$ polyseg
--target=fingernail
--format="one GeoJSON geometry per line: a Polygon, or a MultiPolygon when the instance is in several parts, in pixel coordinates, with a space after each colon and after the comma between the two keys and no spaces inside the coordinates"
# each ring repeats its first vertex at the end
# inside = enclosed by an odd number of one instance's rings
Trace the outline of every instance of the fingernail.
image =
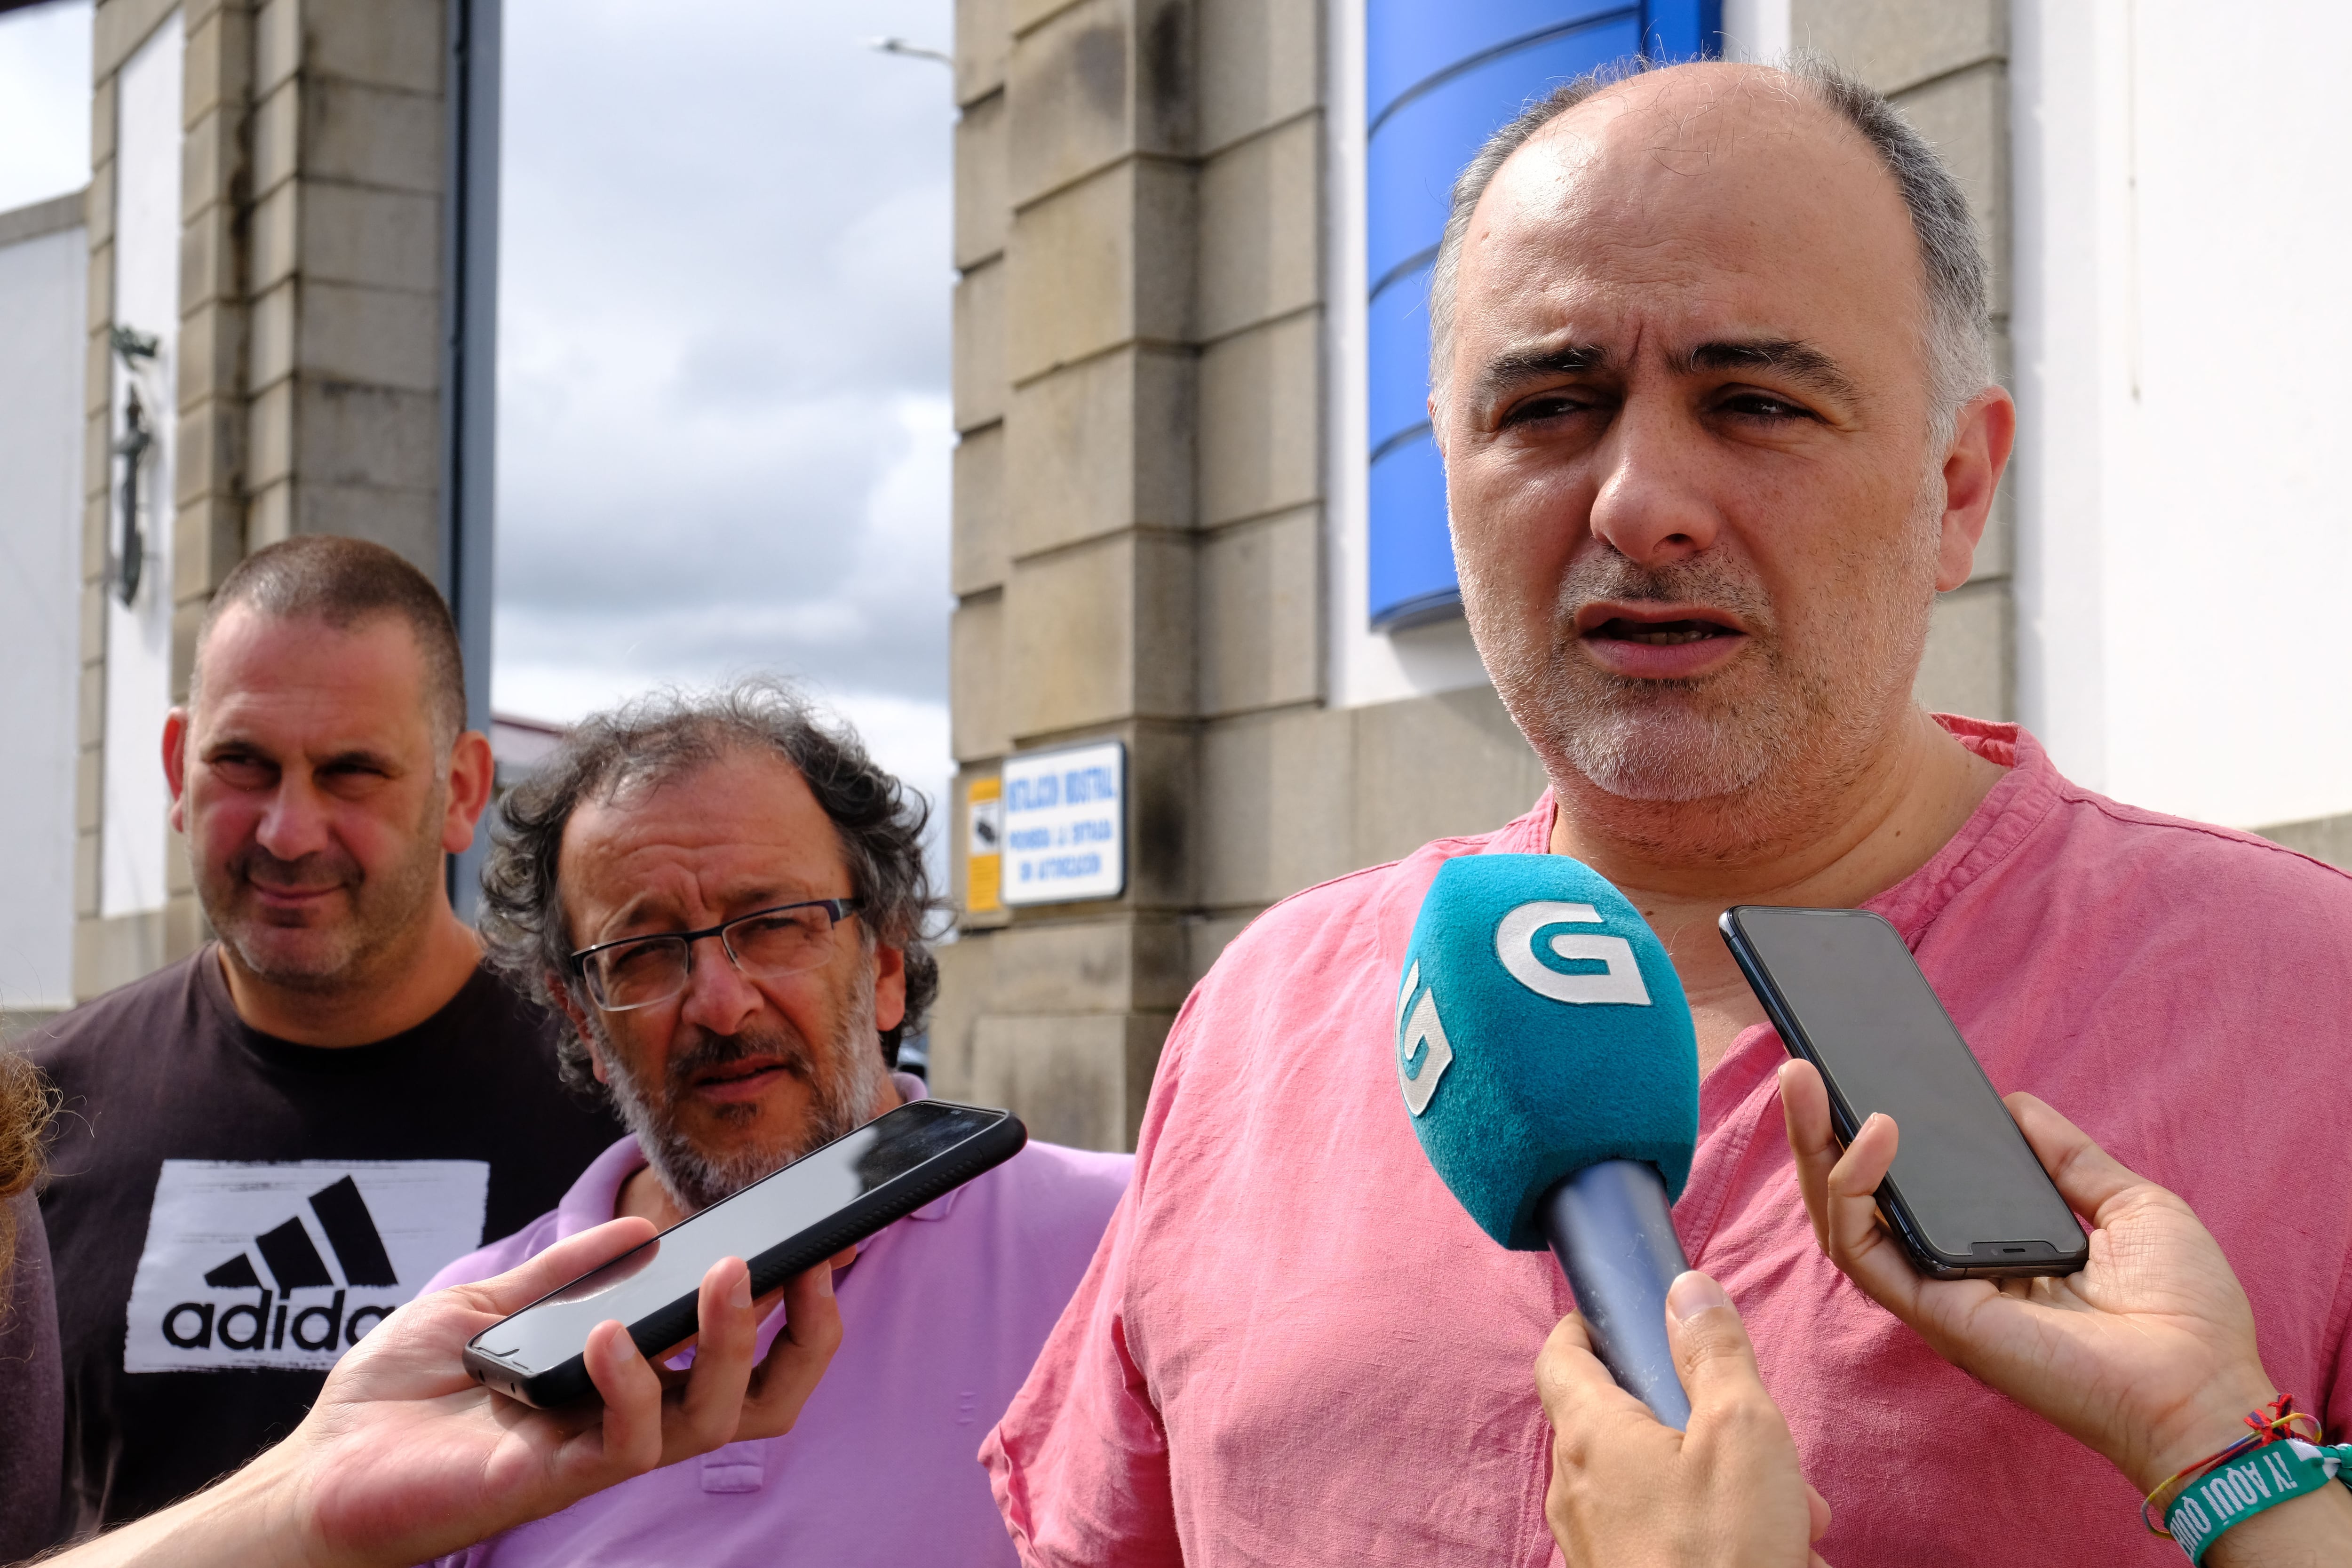
{"type": "Polygon", "coordinates": [[[730,1290],[729,1297],[730,1304],[738,1310],[748,1309],[751,1303],[751,1294],[747,1267],[736,1279],[730,1290]]]}
{"type": "Polygon", "coordinates": [[[1676,1278],[1667,1293],[1667,1306],[1678,1322],[1685,1323],[1700,1313],[1730,1304],[1728,1297],[1718,1284],[1706,1275],[1696,1270],[1687,1270],[1676,1278]]]}
{"type": "Polygon", "coordinates": [[[829,1298],[835,1294],[834,1269],[828,1265],[822,1265],[818,1267],[820,1294],[829,1298]]]}

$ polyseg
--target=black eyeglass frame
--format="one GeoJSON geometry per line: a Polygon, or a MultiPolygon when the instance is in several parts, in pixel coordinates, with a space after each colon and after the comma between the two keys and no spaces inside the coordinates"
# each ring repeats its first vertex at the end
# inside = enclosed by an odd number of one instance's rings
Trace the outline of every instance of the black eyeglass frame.
{"type": "MultiPolygon", "coordinates": [[[[803,900],[756,910],[709,927],[692,931],[653,932],[592,945],[571,952],[568,962],[573,973],[587,982],[587,961],[599,953],[653,942],[682,941],[687,953],[687,981],[691,984],[695,944],[705,938],[718,937],[730,960],[740,971],[748,974],[726,933],[738,924],[801,909],[814,908],[824,910],[830,921],[828,930],[836,929],[843,921],[860,912],[864,900],[852,897],[803,900]]],[[[615,1009],[598,1000],[596,1006],[606,1012],[637,1010],[672,998],[666,998],[615,1009]]]]}

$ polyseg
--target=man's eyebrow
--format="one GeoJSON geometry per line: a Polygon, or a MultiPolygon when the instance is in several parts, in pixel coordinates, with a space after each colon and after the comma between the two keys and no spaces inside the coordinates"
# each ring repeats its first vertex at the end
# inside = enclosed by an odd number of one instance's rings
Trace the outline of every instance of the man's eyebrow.
{"type": "MultiPolygon", "coordinates": [[[[720,909],[737,907],[743,914],[811,900],[812,896],[791,882],[761,880],[739,885],[722,893],[716,902],[720,909]]],[[[631,896],[607,920],[607,928],[627,931],[671,909],[667,889],[648,889],[631,896]]],[[[664,930],[642,932],[653,936],[688,928],[674,915],[663,922],[664,930]]],[[[599,940],[630,940],[625,936],[599,940]]]]}
{"type": "Polygon", "coordinates": [[[1585,374],[1606,367],[1611,361],[1607,349],[1594,343],[1569,343],[1509,352],[1490,361],[1479,372],[1475,389],[1475,399],[1483,403],[1517,384],[1555,375],[1585,374]]]}
{"type": "Polygon", "coordinates": [[[391,753],[366,747],[350,747],[330,754],[317,764],[320,770],[342,766],[360,766],[394,773],[402,771],[397,758],[391,753]]]}
{"type": "Polygon", "coordinates": [[[1706,371],[1771,370],[1800,384],[1850,402],[1860,399],[1857,387],[1831,356],[1801,340],[1755,339],[1715,342],[1699,344],[1684,355],[1681,368],[1685,374],[1706,371]]]}

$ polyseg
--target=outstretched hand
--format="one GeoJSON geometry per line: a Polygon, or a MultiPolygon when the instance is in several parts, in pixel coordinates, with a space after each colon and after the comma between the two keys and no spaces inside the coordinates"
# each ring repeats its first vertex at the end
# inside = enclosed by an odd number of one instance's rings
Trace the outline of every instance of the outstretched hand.
{"type": "Polygon", "coordinates": [[[736,1440],[787,1432],[827,1367],[842,1333],[828,1262],[798,1276],[783,1290],[788,1322],[755,1367],[760,1317],[742,1260],[724,1258],[703,1278],[698,1300],[700,1329],[691,1369],[681,1372],[649,1364],[617,1321],[600,1323],[587,1338],[585,1365],[602,1401],[539,1411],[477,1384],[460,1364],[464,1344],[501,1318],[649,1238],[654,1228],[643,1219],[618,1219],[566,1239],[500,1277],[423,1296],[394,1313],[336,1365],[310,1415],[286,1441],[209,1491],[68,1555],[71,1568],[110,1563],[411,1565],[554,1511],[614,1483],[736,1440]]]}
{"type": "Polygon", "coordinates": [[[2005,1102],[2066,1202],[2091,1225],[2087,1267],[2072,1277],[1942,1281],[1920,1275],[1877,1215],[1874,1194],[1895,1156],[1900,1130],[1886,1115],[1870,1116],[1842,1156],[1834,1141],[1826,1089],[1811,1064],[1793,1060],[1780,1068],[1780,1091],[1801,1194],[1824,1253],[1857,1287],[1918,1332],[1940,1356],[2024,1405],[2112,1461],[2142,1492],[2244,1434],[2242,1416],[2277,1396],[2258,1355],[2249,1301],[2213,1237],[2179,1196],[2122,1166],[2056,1110],[2029,1094],[2011,1094],[2005,1102]]]}
{"type": "Polygon", "coordinates": [[[1536,1363],[1537,1386],[1554,1429],[1552,1472],[1546,1500],[1547,1521],[1570,1568],[1826,1568],[1811,1546],[1830,1527],[1830,1506],[1803,1479],[1790,1430],[1761,1383],[1745,1328],[1720,1287],[1704,1274],[1689,1270],[1676,1279],[1666,1300],[1669,1339],[1693,1414],[1685,1433],[1662,1425],[1643,1403],[1617,1385],[1593,1352],[1582,1318],[1573,1313],[1558,1324],[1536,1363]]]}

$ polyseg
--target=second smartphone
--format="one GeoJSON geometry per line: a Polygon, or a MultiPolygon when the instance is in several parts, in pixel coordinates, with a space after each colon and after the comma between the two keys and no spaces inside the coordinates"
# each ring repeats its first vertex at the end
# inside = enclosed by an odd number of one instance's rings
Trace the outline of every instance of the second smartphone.
{"type": "Polygon", "coordinates": [[[745,1258],[756,1298],[1016,1154],[1025,1145],[1025,1129],[1010,1112],[925,1100],[906,1103],[690,1217],[483,1331],[466,1347],[462,1363],[477,1381],[535,1406],[558,1405],[592,1392],[583,1355],[587,1333],[602,1321],[620,1320],[643,1354],[657,1359],[695,1334],[698,1320],[698,1294],[704,1273],[723,1257],[745,1258]]]}
{"type": "Polygon", "coordinates": [[[2087,1238],[1895,928],[1881,916],[1861,910],[1740,906],[1725,911],[1719,928],[1732,953],[1790,1052],[1815,1065],[1828,1088],[1835,1132],[1846,1143],[1873,1112],[1885,1112],[1898,1123],[1899,1151],[1877,1195],[1879,1208],[1919,1271],[1941,1279],[2070,1275],[2087,1262],[2087,1238]]]}

